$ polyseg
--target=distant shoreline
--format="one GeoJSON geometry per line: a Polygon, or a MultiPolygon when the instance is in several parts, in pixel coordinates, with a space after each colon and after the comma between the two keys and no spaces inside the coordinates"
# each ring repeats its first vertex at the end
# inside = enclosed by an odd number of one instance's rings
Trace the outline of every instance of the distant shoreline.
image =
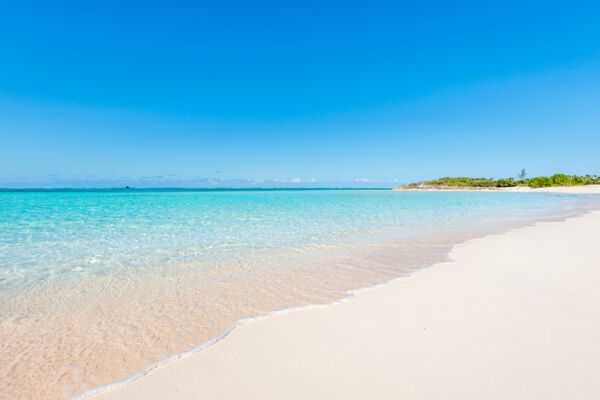
{"type": "Polygon", "coordinates": [[[484,192],[512,192],[535,193],[553,193],[576,194],[600,194],[600,185],[561,186],[538,188],[534,188],[522,186],[510,187],[503,188],[499,187],[470,187],[448,186],[434,186],[430,185],[414,186],[406,186],[408,185],[399,187],[392,189],[395,191],[431,192],[437,192],[441,191],[450,192],[463,192],[467,191],[484,192]]]}
{"type": "Polygon", "coordinates": [[[558,187],[569,187],[595,185],[600,185],[600,176],[587,174],[589,175],[580,176],[576,175],[556,174],[549,176],[540,176],[527,178],[527,172],[523,169],[519,175],[519,179],[509,178],[498,179],[481,177],[477,178],[469,177],[445,177],[431,180],[415,182],[403,185],[394,190],[469,190],[523,188],[533,188],[531,189],[558,187]]]}

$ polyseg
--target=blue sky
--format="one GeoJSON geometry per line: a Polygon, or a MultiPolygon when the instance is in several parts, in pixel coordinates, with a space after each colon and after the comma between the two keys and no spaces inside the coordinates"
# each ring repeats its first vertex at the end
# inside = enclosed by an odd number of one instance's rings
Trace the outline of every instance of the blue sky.
{"type": "Polygon", "coordinates": [[[449,175],[505,177],[526,168],[532,176],[557,173],[600,173],[600,2],[350,2],[127,2],[21,2],[4,3],[0,15],[0,187],[101,186],[382,186],[449,175]]]}

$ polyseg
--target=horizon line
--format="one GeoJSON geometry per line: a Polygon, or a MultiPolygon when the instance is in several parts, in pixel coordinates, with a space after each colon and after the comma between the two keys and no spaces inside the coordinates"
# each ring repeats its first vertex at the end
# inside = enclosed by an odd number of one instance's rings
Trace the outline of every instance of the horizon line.
{"type": "Polygon", "coordinates": [[[0,188],[0,192],[49,192],[72,191],[142,191],[171,190],[175,191],[179,190],[184,191],[283,191],[306,190],[391,190],[395,187],[61,187],[53,188],[49,187],[27,188],[0,188]]]}

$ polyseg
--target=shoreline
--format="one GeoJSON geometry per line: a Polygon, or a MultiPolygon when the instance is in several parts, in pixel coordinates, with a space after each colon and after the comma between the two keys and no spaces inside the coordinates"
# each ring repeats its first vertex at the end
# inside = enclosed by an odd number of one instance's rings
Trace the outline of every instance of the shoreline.
{"type": "Polygon", "coordinates": [[[445,191],[448,192],[467,192],[471,191],[478,192],[509,192],[532,193],[548,193],[571,194],[600,194],[600,185],[582,185],[578,186],[559,186],[553,187],[535,188],[520,186],[501,188],[503,187],[456,187],[434,186],[411,187],[407,186],[403,186],[391,189],[394,191],[427,192],[445,191]]]}
{"type": "MultiPolygon", "coordinates": [[[[97,399],[144,398],[152,398],[151,392],[143,389],[144,384],[158,380],[162,382],[159,386],[165,385],[179,388],[181,382],[189,382],[194,373],[190,371],[186,372],[177,366],[194,361],[187,360],[206,359],[206,353],[223,352],[215,348],[228,347],[229,338],[234,332],[237,337],[247,335],[243,332],[258,324],[263,323],[267,325],[283,316],[310,313],[314,310],[326,310],[331,315],[338,306],[360,300],[363,293],[385,289],[400,282],[409,285],[412,279],[431,270],[436,270],[446,265],[453,265],[461,261],[454,258],[456,250],[482,240],[509,235],[514,231],[520,231],[535,228],[542,224],[562,224],[593,215],[600,221],[600,211],[589,211],[557,222],[538,222],[521,227],[512,229],[503,233],[492,233],[481,237],[460,242],[452,246],[447,254],[448,261],[434,264],[427,267],[414,270],[411,274],[390,279],[386,282],[367,287],[349,291],[346,297],[323,304],[316,304],[305,306],[287,308],[269,313],[262,316],[243,318],[220,335],[187,352],[175,355],[152,365],[123,381],[97,388],[73,398],[76,399],[90,398],[97,399]],[[174,374],[170,370],[177,370],[174,374]]],[[[244,398],[245,393],[220,396],[220,392],[212,392],[207,394],[213,398],[244,398]]],[[[235,379],[231,379],[227,382],[229,374],[225,374],[212,376],[226,385],[236,384],[235,379]]],[[[186,389],[195,396],[199,393],[201,384],[190,386],[186,389]]],[[[223,363],[223,358],[210,356],[212,361],[223,363]]],[[[302,398],[302,395],[294,396],[290,392],[288,398],[302,398]]],[[[163,398],[167,392],[163,392],[162,396],[157,394],[155,398],[163,398]]],[[[250,349],[254,345],[248,337],[250,349]]],[[[269,328],[261,332],[268,335],[269,328]]],[[[235,358],[235,353],[229,355],[235,358]]],[[[254,354],[260,360],[260,355],[254,354]]],[[[261,390],[260,386],[255,388],[257,390],[261,390]]],[[[206,368],[201,370],[206,373],[206,368]]],[[[176,392],[170,392],[172,396],[176,392]]]]}

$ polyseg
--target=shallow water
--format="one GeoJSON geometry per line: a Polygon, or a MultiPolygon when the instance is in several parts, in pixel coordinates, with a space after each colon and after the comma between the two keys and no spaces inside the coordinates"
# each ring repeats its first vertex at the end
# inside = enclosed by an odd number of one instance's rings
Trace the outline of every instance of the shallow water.
{"type": "Polygon", "coordinates": [[[0,192],[0,392],[8,398],[66,398],[127,377],[153,363],[192,348],[221,333],[242,317],[264,314],[285,307],[320,303],[344,296],[348,290],[379,283],[442,260],[450,245],[466,238],[508,228],[550,216],[568,215],[595,205],[595,197],[536,193],[425,193],[360,190],[225,191],[116,191],[0,192]]]}

